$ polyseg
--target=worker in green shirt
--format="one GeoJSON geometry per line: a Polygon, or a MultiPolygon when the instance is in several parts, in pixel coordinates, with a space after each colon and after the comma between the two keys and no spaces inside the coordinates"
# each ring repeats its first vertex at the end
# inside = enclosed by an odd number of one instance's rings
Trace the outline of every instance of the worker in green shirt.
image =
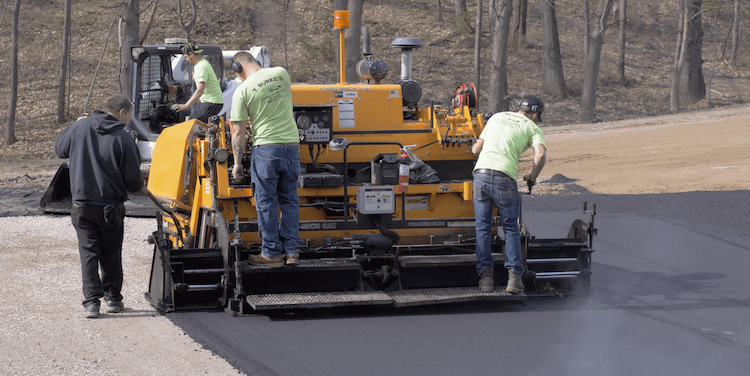
{"type": "Polygon", "coordinates": [[[518,221],[520,214],[520,201],[517,183],[519,158],[524,151],[530,148],[534,150],[532,171],[521,178],[530,188],[534,185],[546,162],[546,146],[542,132],[536,123],[541,123],[544,104],[538,97],[530,95],[517,102],[519,112],[503,112],[495,114],[489,119],[477,141],[472,147],[472,153],[478,157],[473,170],[473,195],[476,229],[476,241],[477,271],[480,277],[479,286],[482,291],[489,292],[494,291],[494,261],[491,253],[493,205],[497,206],[505,238],[505,260],[504,265],[508,273],[508,281],[505,291],[512,293],[524,293],[524,286],[522,280],[524,269],[521,256],[520,235],[518,221]]]}
{"type": "Polygon", "coordinates": [[[212,66],[202,55],[203,50],[193,43],[188,43],[181,48],[185,58],[190,64],[194,66],[193,77],[196,87],[196,89],[188,101],[184,104],[173,104],[172,109],[178,112],[192,108],[190,116],[194,119],[207,123],[210,117],[216,115],[221,111],[223,104],[222,92],[217,78],[212,66]]]}
{"type": "Polygon", "coordinates": [[[298,264],[302,241],[299,236],[299,210],[300,202],[297,191],[300,172],[299,133],[294,119],[290,75],[283,67],[262,68],[249,52],[238,52],[234,56],[231,68],[243,82],[233,94],[231,116],[232,151],[234,156],[233,177],[240,181],[245,173],[241,162],[246,146],[246,136],[249,122],[252,146],[251,163],[251,177],[260,233],[263,239],[260,254],[248,257],[251,264],[279,267],[298,264]]]}

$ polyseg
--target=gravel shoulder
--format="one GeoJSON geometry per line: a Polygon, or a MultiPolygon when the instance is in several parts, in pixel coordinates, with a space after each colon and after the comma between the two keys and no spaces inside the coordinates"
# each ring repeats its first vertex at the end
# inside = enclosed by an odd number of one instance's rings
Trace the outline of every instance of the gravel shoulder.
{"type": "Polygon", "coordinates": [[[85,319],[83,315],[80,270],[75,231],[68,216],[46,216],[0,217],[0,292],[2,299],[0,329],[0,357],[6,365],[0,374],[15,375],[111,375],[118,374],[149,375],[240,374],[236,369],[195,342],[165,316],[154,310],[143,297],[149,280],[152,248],[145,240],[155,227],[155,219],[137,218],[126,218],[123,260],[125,275],[123,290],[125,311],[117,314],[104,314],[98,319],[85,319]]]}
{"type": "MultiPolygon", "coordinates": [[[[0,162],[0,287],[3,303],[0,307],[0,357],[7,366],[0,374],[163,374],[239,374],[237,370],[225,360],[215,355],[188,336],[165,316],[154,310],[142,297],[147,288],[153,249],[145,240],[155,228],[155,220],[150,218],[127,218],[125,225],[124,263],[125,281],[123,293],[127,310],[119,314],[103,314],[100,319],[88,320],[82,316],[80,270],[75,232],[68,216],[39,215],[38,202],[62,160],[55,159],[31,159],[0,162]]],[[[711,204],[716,208],[705,221],[714,223],[704,231],[712,231],[723,220],[731,221],[738,230],[748,222],[747,217],[727,218],[726,214],[739,213],[730,201],[748,202],[750,180],[747,130],[750,106],[627,121],[545,128],[550,156],[534,195],[525,200],[529,210],[578,210],[582,199],[609,200],[610,209],[636,213],[652,206],[658,206],[671,195],[691,194],[697,200],[716,200],[711,204]]],[[[677,221],[687,218],[685,212],[697,219],[703,214],[696,210],[686,212],[684,207],[663,207],[677,221]]]]}

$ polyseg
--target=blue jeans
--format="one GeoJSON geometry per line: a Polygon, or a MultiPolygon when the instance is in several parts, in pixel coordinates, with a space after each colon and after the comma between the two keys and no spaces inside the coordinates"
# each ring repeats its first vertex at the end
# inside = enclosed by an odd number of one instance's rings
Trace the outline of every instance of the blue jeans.
{"type": "Polygon", "coordinates": [[[300,172],[300,156],[298,144],[266,144],[253,146],[251,160],[251,175],[258,219],[260,234],[263,240],[261,250],[262,254],[269,258],[279,258],[285,253],[289,256],[298,257],[302,241],[299,236],[299,212],[300,202],[297,191],[300,172]],[[281,214],[279,219],[279,209],[281,214]]]}
{"type": "Polygon", "coordinates": [[[520,207],[520,200],[516,181],[508,177],[497,176],[481,173],[475,173],[473,179],[473,197],[476,226],[476,243],[477,269],[479,273],[493,266],[493,259],[491,253],[492,231],[492,218],[493,204],[498,208],[505,237],[505,269],[515,269],[518,273],[523,273],[523,265],[521,260],[520,237],[518,222],[520,207]]]}

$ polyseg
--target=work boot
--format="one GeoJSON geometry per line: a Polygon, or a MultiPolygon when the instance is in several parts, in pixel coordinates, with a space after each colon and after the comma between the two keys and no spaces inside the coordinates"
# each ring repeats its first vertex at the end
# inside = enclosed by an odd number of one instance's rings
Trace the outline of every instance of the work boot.
{"type": "Polygon", "coordinates": [[[482,292],[492,292],[494,289],[494,268],[490,266],[490,268],[483,270],[480,274],[479,287],[482,292]]]}
{"type": "Polygon", "coordinates": [[[106,301],[106,312],[109,313],[118,313],[123,311],[124,309],[124,304],[120,301],[106,301]]]}
{"type": "Polygon", "coordinates": [[[286,260],[286,265],[293,266],[295,266],[299,264],[299,256],[291,256],[287,255],[286,260]]]}
{"type": "Polygon", "coordinates": [[[97,303],[90,302],[92,303],[89,303],[84,306],[85,310],[85,318],[98,318],[100,315],[100,305],[97,303]]]}
{"type": "Polygon", "coordinates": [[[517,272],[513,269],[508,269],[508,276],[509,274],[508,282],[506,288],[507,292],[519,294],[524,292],[524,286],[522,280],[522,274],[517,272]]]}
{"type": "Polygon", "coordinates": [[[282,257],[272,259],[267,257],[261,253],[257,255],[250,255],[248,260],[250,264],[255,265],[263,266],[267,266],[271,268],[276,268],[283,267],[285,263],[284,262],[284,258],[282,257]]]}

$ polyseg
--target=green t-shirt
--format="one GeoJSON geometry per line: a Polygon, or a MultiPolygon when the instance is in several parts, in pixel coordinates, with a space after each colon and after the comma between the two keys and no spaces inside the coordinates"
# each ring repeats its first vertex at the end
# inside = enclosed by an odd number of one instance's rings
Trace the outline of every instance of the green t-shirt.
{"type": "Polygon", "coordinates": [[[199,100],[204,103],[209,103],[222,104],[223,102],[222,94],[220,86],[212,66],[205,58],[202,58],[194,67],[193,79],[196,84],[202,82],[206,84],[204,91],[199,100]]]}
{"type": "Polygon", "coordinates": [[[291,79],[285,68],[279,67],[261,69],[250,75],[236,90],[233,96],[231,111],[231,121],[249,121],[251,125],[251,130],[254,145],[281,143],[299,143],[299,135],[293,115],[293,109],[291,93],[291,79]]]}
{"type": "Polygon", "coordinates": [[[491,169],[501,171],[517,181],[518,171],[518,161],[523,152],[537,144],[546,146],[541,129],[531,120],[521,113],[515,112],[505,112],[493,115],[485,126],[479,138],[485,140],[474,169],[491,169]]]}

